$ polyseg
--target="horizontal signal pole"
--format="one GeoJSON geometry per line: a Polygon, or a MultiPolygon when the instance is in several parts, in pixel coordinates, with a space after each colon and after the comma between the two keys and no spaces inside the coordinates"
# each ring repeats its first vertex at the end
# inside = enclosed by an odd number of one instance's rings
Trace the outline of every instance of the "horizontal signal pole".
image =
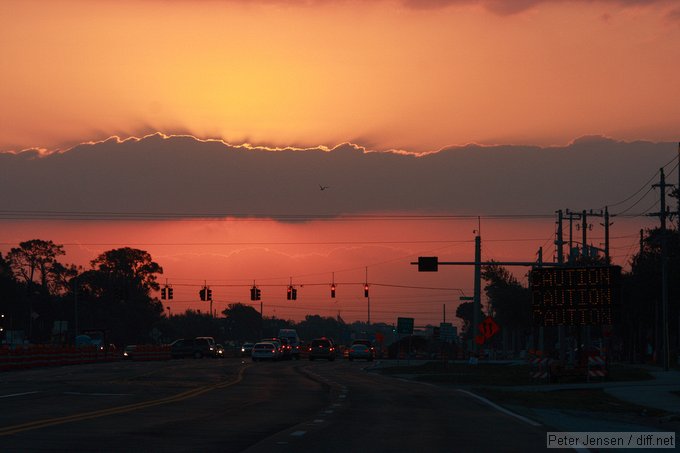
{"type": "MultiPolygon", "coordinates": [[[[490,266],[494,265],[509,266],[538,266],[539,264],[542,266],[553,266],[557,267],[563,265],[559,263],[539,263],[535,261],[531,262],[515,261],[510,261],[506,262],[500,261],[488,261],[477,263],[473,261],[472,262],[466,261],[436,261],[436,265],[473,265],[490,266]]],[[[411,262],[410,265],[423,265],[419,262],[411,262]]]]}

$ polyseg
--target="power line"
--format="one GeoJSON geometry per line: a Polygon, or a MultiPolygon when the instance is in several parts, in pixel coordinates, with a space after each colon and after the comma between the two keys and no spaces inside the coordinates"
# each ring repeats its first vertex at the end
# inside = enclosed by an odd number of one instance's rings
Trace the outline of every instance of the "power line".
{"type": "Polygon", "coordinates": [[[0,219],[9,220],[90,220],[94,221],[103,220],[138,220],[142,221],[155,220],[201,221],[209,220],[216,221],[243,221],[247,222],[260,221],[390,221],[417,220],[467,220],[480,218],[485,219],[524,219],[551,218],[552,214],[535,213],[519,214],[489,214],[483,215],[427,214],[338,214],[318,213],[296,214],[264,213],[237,213],[229,212],[211,213],[189,212],[147,212],[103,211],[70,211],[36,210],[0,210],[0,219]]]}
{"type": "MultiPolygon", "coordinates": [[[[643,190],[648,187],[655,180],[657,176],[656,171],[653,176],[651,176],[649,180],[644,183],[637,191],[630,196],[625,199],[615,203],[610,203],[605,206],[609,207],[614,207],[622,204],[628,201],[633,198],[643,190]]],[[[664,168],[671,164],[673,161],[677,160],[677,156],[674,156],[670,161],[666,163],[663,167],[664,168]]],[[[676,166],[670,171],[672,172],[679,165],[676,162],[676,166]]],[[[626,212],[631,209],[634,205],[623,211],[626,212]]]]}

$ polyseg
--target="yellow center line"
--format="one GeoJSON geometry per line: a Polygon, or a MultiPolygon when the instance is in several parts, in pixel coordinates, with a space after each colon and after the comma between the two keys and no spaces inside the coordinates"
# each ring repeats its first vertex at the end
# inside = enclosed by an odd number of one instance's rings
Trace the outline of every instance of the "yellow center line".
{"type": "Polygon", "coordinates": [[[250,365],[240,368],[235,380],[227,381],[197,388],[174,395],[162,398],[105,409],[55,418],[41,420],[0,428],[0,436],[4,436],[55,425],[91,419],[143,409],[170,403],[177,402],[192,398],[216,389],[226,388],[235,385],[242,381],[244,372],[250,365]]]}

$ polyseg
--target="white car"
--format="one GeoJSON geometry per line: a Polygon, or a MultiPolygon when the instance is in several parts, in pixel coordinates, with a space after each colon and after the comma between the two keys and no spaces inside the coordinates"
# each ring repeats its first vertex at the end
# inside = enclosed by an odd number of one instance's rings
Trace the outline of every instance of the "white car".
{"type": "Polygon", "coordinates": [[[368,361],[372,361],[374,356],[372,350],[367,346],[363,344],[355,344],[350,347],[348,354],[348,358],[351,362],[355,359],[364,359],[368,361]]]}
{"type": "Polygon", "coordinates": [[[278,360],[279,356],[278,348],[276,344],[272,342],[257,342],[253,347],[251,354],[252,361],[265,360],[278,360]]]}

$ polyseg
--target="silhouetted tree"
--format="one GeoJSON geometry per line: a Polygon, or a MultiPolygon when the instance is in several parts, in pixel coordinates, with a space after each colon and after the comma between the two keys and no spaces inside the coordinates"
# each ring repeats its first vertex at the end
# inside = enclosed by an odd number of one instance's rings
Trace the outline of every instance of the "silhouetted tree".
{"type": "MultiPolygon", "coordinates": [[[[464,302],[457,307],[455,316],[463,320],[463,338],[467,340],[474,338],[474,336],[478,334],[478,331],[473,334],[472,330],[472,326],[474,318],[473,314],[474,312],[474,306],[473,302],[464,302]]],[[[484,316],[480,308],[478,315],[480,322],[484,316]]]]}
{"type": "Polygon", "coordinates": [[[298,333],[300,337],[308,341],[315,338],[324,337],[329,337],[336,341],[343,337],[343,330],[347,328],[344,322],[338,321],[338,319],[330,317],[322,317],[318,315],[307,315],[304,320],[298,324],[298,333]]]}
{"type": "Polygon", "coordinates": [[[154,324],[160,320],[163,310],[161,302],[150,297],[151,290],[158,290],[157,275],[162,273],[162,267],[154,262],[148,252],[126,247],[105,252],[91,262],[92,268],[77,277],[77,284],[81,294],[82,318],[81,326],[88,328],[99,328],[106,327],[112,340],[118,343],[135,343],[148,341],[147,335],[154,324]]]}
{"type": "Polygon", "coordinates": [[[4,315],[0,320],[0,324],[3,329],[3,333],[0,333],[0,340],[4,339],[6,331],[15,328],[14,320],[18,318],[21,311],[17,301],[18,285],[10,268],[8,261],[0,253],[0,315],[4,315]]]}
{"type": "Polygon", "coordinates": [[[62,245],[58,245],[51,241],[34,239],[27,241],[21,242],[18,247],[12,248],[7,255],[7,260],[14,275],[23,289],[18,299],[20,313],[14,321],[28,331],[28,338],[33,341],[48,341],[50,336],[52,324],[55,318],[55,294],[51,290],[55,288],[55,270],[63,268],[57,261],[57,257],[65,254],[62,245]]]}
{"type": "MultiPolygon", "coordinates": [[[[631,271],[629,275],[624,275],[622,297],[622,323],[624,331],[622,334],[628,351],[644,351],[648,343],[658,349],[660,338],[661,306],[662,293],[661,266],[661,233],[660,229],[647,230],[642,243],[642,248],[631,260],[631,271]]],[[[680,296],[680,236],[677,230],[667,230],[666,237],[668,262],[669,306],[669,326],[671,350],[677,352],[680,296]]]]}
{"type": "Polygon", "coordinates": [[[261,336],[262,322],[262,318],[259,312],[253,307],[240,303],[229,304],[227,309],[224,310],[226,335],[228,339],[241,343],[248,340],[257,340],[261,336]]]}
{"type": "Polygon", "coordinates": [[[11,249],[7,256],[10,267],[16,277],[27,284],[27,291],[32,293],[32,285],[37,282],[44,293],[48,293],[48,282],[55,263],[57,263],[57,257],[65,254],[62,245],[58,245],[51,241],[47,241],[35,239],[19,243],[19,247],[11,249]]]}
{"type": "Polygon", "coordinates": [[[531,313],[531,291],[522,285],[505,267],[495,265],[484,266],[482,270],[482,278],[487,282],[485,289],[494,318],[501,328],[501,333],[505,346],[508,338],[512,338],[513,349],[517,348],[517,338],[530,333],[532,328],[531,313]]]}

